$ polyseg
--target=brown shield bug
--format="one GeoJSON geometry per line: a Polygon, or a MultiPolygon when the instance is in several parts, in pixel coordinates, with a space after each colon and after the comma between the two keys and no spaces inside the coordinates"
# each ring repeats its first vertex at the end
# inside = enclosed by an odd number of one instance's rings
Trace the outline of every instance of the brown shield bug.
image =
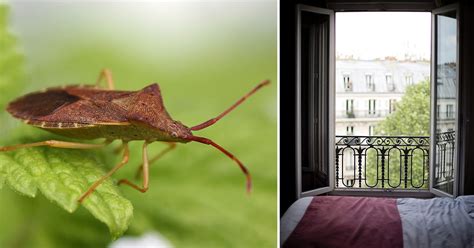
{"type": "Polygon", "coordinates": [[[140,167],[138,172],[142,171],[143,179],[141,187],[125,179],[120,180],[117,184],[126,184],[142,192],[146,192],[149,186],[149,165],[174,148],[176,142],[185,143],[193,141],[213,146],[236,162],[245,175],[247,192],[251,191],[251,177],[246,167],[232,154],[211,140],[206,138],[192,135],[192,131],[200,130],[212,125],[234,109],[250,96],[262,87],[270,83],[268,80],[263,81],[226,110],[216,117],[190,128],[177,121],[173,120],[165,109],[158,84],[152,84],[138,91],[115,91],[111,74],[109,70],[103,69],[95,85],[75,85],[53,88],[38,92],[30,93],[15,100],[8,105],[7,110],[14,117],[20,119],[25,123],[66,137],[81,139],[90,139],[105,138],[105,142],[101,144],[92,144],[69,142],[55,140],[1,147],[0,151],[9,151],[25,147],[46,146],[62,148],[83,149],[99,148],[109,144],[114,140],[122,140],[123,156],[122,161],[92,185],[81,196],[77,201],[81,202],[88,196],[107,178],[127,163],[129,159],[128,141],[144,140],[143,149],[143,163],[140,167]],[[168,142],[169,146],[154,157],[148,160],[147,145],[156,141],[168,142]],[[99,88],[100,82],[105,79],[107,83],[107,89],[99,88]]]}

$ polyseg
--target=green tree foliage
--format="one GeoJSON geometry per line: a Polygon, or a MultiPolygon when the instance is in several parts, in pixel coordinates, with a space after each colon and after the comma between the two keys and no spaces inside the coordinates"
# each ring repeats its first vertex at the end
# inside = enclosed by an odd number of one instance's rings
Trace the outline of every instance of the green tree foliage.
{"type": "Polygon", "coordinates": [[[430,114],[430,86],[429,81],[423,81],[421,82],[407,87],[405,93],[400,102],[396,103],[396,111],[391,114],[383,121],[377,125],[375,132],[379,135],[391,135],[398,136],[396,135],[413,136],[429,136],[430,114]]]}
{"type": "MultiPolygon", "coordinates": [[[[429,136],[430,114],[430,86],[429,81],[423,81],[407,87],[405,94],[395,107],[396,110],[384,120],[378,124],[375,130],[376,135],[393,136],[429,136]]],[[[385,188],[389,182],[391,186],[402,184],[398,187],[404,187],[404,181],[399,180],[405,178],[404,158],[402,158],[403,163],[400,165],[400,157],[404,155],[403,147],[397,147],[400,149],[391,149],[393,146],[386,146],[386,155],[390,153],[390,157],[385,156],[384,167],[384,179],[389,178],[390,180],[385,182],[385,188]]],[[[415,186],[423,184],[423,174],[426,181],[428,177],[428,163],[427,156],[423,161],[423,153],[420,149],[416,149],[413,154],[413,160],[408,159],[407,179],[412,178],[412,182],[408,182],[408,188],[412,188],[411,183],[415,186]]],[[[376,155],[376,151],[370,148],[367,152],[367,162],[366,173],[367,183],[371,185],[376,184],[376,178],[382,179],[381,157],[376,155]]],[[[426,182],[422,188],[429,186],[426,182]]],[[[381,187],[380,181],[377,187],[381,187]]]]}

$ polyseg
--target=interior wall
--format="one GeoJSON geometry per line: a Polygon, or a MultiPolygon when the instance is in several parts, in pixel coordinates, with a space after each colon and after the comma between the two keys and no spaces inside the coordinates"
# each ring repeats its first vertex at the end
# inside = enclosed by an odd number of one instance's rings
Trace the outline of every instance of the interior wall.
{"type": "Polygon", "coordinates": [[[461,137],[463,137],[462,143],[464,144],[465,149],[462,153],[461,160],[461,164],[464,168],[464,190],[462,193],[466,195],[474,195],[474,118],[474,89],[474,8],[474,2],[465,0],[461,2],[460,10],[460,51],[461,73],[460,78],[462,83],[461,86],[461,109],[464,114],[461,120],[462,129],[464,132],[461,137]]]}
{"type": "Polygon", "coordinates": [[[280,215],[283,215],[287,209],[296,199],[295,162],[295,149],[296,145],[295,140],[295,127],[296,113],[295,96],[296,76],[295,71],[296,66],[295,62],[296,54],[295,52],[296,48],[295,32],[296,20],[295,10],[296,6],[292,1],[280,1],[280,93],[280,215]]]}

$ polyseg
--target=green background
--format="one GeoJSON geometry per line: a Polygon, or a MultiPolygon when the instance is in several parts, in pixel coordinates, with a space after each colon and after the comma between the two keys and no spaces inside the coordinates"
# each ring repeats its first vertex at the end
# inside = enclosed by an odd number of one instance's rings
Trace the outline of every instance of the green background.
{"type": "MultiPolygon", "coordinates": [[[[213,140],[237,156],[251,171],[254,183],[253,193],[249,196],[245,193],[245,178],[234,162],[215,149],[198,143],[182,144],[151,167],[150,190],[144,194],[123,186],[122,191],[134,204],[134,218],[126,235],[139,235],[151,231],[158,231],[177,247],[275,247],[277,230],[277,34],[276,1],[235,2],[231,1],[207,2],[143,2],[139,3],[109,2],[12,1],[9,6],[9,29],[17,38],[16,49],[24,57],[24,76],[11,77],[18,81],[0,82],[0,106],[4,107],[6,103],[21,94],[51,86],[80,83],[94,83],[101,68],[109,68],[112,72],[117,89],[137,90],[153,82],[160,84],[166,107],[173,118],[189,126],[193,126],[217,115],[262,80],[271,79],[272,85],[264,88],[242,105],[215,125],[195,133],[213,140]]],[[[39,195],[34,199],[20,196],[5,186],[0,192],[0,247],[102,247],[111,242],[107,228],[82,208],[71,215],[39,195]]],[[[44,132],[13,119],[2,110],[0,145],[4,145],[12,134],[45,137],[44,132]]],[[[115,175],[114,179],[131,178],[141,160],[141,142],[132,142],[130,163],[115,175]]],[[[99,154],[112,167],[120,158],[111,152],[116,143],[99,154]]],[[[165,148],[164,144],[156,143],[149,146],[149,153],[154,154],[165,148]]],[[[9,73],[18,73],[16,68],[9,68],[9,73]]]]}

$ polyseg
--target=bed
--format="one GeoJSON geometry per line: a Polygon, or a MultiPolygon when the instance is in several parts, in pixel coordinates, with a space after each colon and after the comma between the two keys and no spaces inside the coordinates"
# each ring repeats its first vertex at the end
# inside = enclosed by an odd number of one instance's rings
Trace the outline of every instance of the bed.
{"type": "Polygon", "coordinates": [[[287,211],[281,219],[280,232],[280,244],[284,247],[322,247],[326,248],[339,247],[362,247],[366,248],[375,247],[388,247],[393,248],[402,247],[409,248],[413,247],[474,248],[474,196],[461,196],[454,199],[437,197],[431,199],[358,197],[346,196],[317,196],[302,198],[295,202],[287,211]]]}

